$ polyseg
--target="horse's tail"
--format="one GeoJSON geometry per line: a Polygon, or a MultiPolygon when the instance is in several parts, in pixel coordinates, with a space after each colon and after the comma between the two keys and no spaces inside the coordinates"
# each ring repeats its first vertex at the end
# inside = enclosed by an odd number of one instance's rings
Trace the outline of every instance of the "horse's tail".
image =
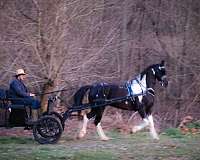
{"type": "MultiPolygon", "coordinates": [[[[92,86],[93,85],[87,85],[82,87],[74,94],[73,98],[74,102],[73,106],[79,106],[83,104],[83,101],[86,96],[86,94],[92,86]]],[[[78,118],[79,120],[82,119],[82,115],[80,114],[83,112],[79,111],[78,112],[78,118]]],[[[87,96],[87,100],[88,102],[88,98],[87,96]]]]}

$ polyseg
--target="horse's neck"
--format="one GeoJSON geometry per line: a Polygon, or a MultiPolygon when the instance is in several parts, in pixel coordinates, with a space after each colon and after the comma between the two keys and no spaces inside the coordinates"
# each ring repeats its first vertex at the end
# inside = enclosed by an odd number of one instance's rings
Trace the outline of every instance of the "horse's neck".
{"type": "Polygon", "coordinates": [[[151,68],[150,68],[144,72],[140,74],[136,77],[136,80],[139,80],[139,83],[143,85],[142,86],[146,87],[147,89],[150,88],[154,89],[156,82],[155,76],[154,73],[153,73],[151,68]]]}

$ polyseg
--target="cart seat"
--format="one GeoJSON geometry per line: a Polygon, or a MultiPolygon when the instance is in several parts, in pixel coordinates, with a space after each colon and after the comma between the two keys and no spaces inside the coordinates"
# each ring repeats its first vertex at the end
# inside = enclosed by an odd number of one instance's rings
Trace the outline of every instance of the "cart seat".
{"type": "Polygon", "coordinates": [[[7,97],[7,90],[3,89],[0,89],[0,100],[5,100],[7,97]]]}
{"type": "Polygon", "coordinates": [[[25,107],[25,105],[21,104],[17,104],[12,101],[16,99],[14,98],[10,98],[9,93],[9,91],[4,89],[0,89],[0,108],[6,108],[4,109],[8,108],[19,109],[24,109],[25,107]]]}
{"type": "Polygon", "coordinates": [[[8,108],[8,104],[9,104],[7,100],[7,90],[3,89],[0,89],[0,108],[8,108]]]}

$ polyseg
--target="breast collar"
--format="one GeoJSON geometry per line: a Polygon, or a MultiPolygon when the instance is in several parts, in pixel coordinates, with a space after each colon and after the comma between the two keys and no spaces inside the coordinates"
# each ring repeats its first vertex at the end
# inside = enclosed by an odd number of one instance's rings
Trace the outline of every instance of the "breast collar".
{"type": "MultiPolygon", "coordinates": [[[[147,92],[142,89],[147,87],[142,86],[144,85],[139,81],[139,80],[141,76],[140,74],[135,80],[136,80],[136,81],[139,85],[142,91],[142,95],[143,95],[147,92]]],[[[146,90],[147,90],[147,89],[146,88],[146,90]]]]}
{"type": "Polygon", "coordinates": [[[139,78],[140,80],[141,75],[138,75],[135,79],[128,81],[127,81],[125,85],[128,91],[128,95],[130,96],[134,96],[133,91],[131,87],[133,81],[135,80],[139,85],[142,91],[142,95],[144,95],[148,92],[150,95],[155,96],[155,92],[153,88],[148,88],[143,85],[140,81],[139,78]],[[146,88],[146,90],[143,89],[146,88]]]}

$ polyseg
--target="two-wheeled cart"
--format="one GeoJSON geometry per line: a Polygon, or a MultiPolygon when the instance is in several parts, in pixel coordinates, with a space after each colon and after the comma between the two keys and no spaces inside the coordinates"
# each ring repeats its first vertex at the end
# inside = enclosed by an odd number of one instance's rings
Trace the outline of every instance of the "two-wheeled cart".
{"type": "MultiPolygon", "coordinates": [[[[20,125],[28,128],[29,128],[33,130],[33,135],[35,140],[41,144],[52,144],[57,142],[60,138],[64,129],[66,120],[71,116],[72,116],[72,113],[77,112],[88,109],[105,106],[118,102],[124,102],[133,98],[133,96],[128,96],[116,98],[114,99],[101,99],[92,103],[86,103],[79,106],[72,106],[67,109],[63,114],[60,114],[56,112],[52,112],[49,110],[49,106],[56,101],[58,97],[54,96],[50,96],[48,100],[48,103],[47,112],[43,113],[37,121],[33,123],[30,123],[31,111],[27,112],[27,108],[30,110],[29,106],[13,104],[12,101],[14,99],[8,98],[8,97],[6,93],[8,91],[0,89],[0,108],[5,110],[5,121],[4,125],[1,125],[1,127],[12,127],[19,126],[19,125],[14,123],[11,124],[10,119],[16,119],[12,117],[12,110],[10,115],[10,110],[20,109],[24,111],[25,112],[25,116],[24,123],[20,125]]],[[[134,95],[134,96],[138,96],[139,95],[134,95]]]]}
{"type": "MultiPolygon", "coordinates": [[[[55,112],[48,113],[48,114],[40,118],[37,123],[33,126],[33,133],[35,140],[42,144],[54,143],[58,141],[61,136],[62,132],[64,131],[65,123],[68,118],[72,116],[72,113],[77,112],[88,109],[105,106],[118,102],[123,102],[131,99],[132,98],[134,97],[130,96],[124,96],[126,97],[121,97],[113,99],[108,99],[110,100],[104,99],[98,100],[91,104],[92,103],[86,103],[79,106],[72,106],[70,107],[61,115],[55,112]]],[[[55,96],[53,99],[56,100],[55,96]]]]}
{"type": "Polygon", "coordinates": [[[18,100],[23,101],[23,99],[17,98],[9,98],[9,94],[7,90],[1,89],[0,90],[0,104],[1,118],[2,124],[1,122],[0,127],[5,127],[8,129],[14,127],[24,127],[24,129],[32,129],[33,131],[34,139],[40,143],[42,144],[55,143],[57,142],[61,135],[64,128],[61,124],[63,117],[56,112],[50,112],[49,109],[49,105],[53,102],[52,97],[49,97],[47,110],[46,112],[41,114],[39,119],[35,122],[34,123],[31,119],[32,115],[31,114],[31,107],[27,106],[22,103],[18,104],[14,103],[18,100]]]}

